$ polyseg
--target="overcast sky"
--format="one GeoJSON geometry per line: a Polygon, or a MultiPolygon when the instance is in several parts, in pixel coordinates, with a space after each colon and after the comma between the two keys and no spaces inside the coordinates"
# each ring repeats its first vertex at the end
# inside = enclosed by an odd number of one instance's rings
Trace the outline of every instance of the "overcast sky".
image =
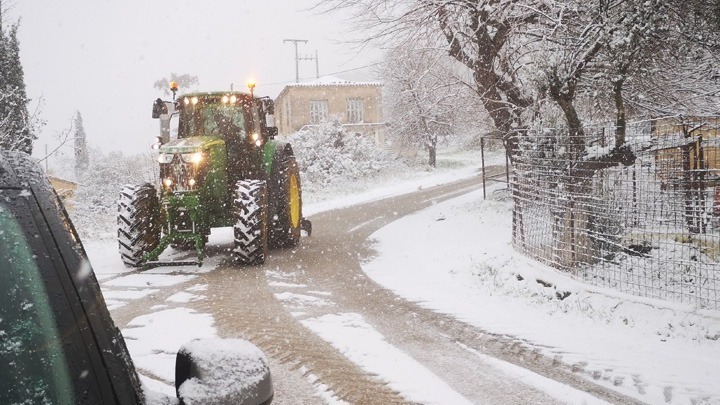
{"type": "MultiPolygon", "coordinates": [[[[35,107],[39,99],[43,100],[41,117],[48,122],[35,146],[36,155],[42,155],[46,143],[52,151],[58,134],[69,127],[74,111],[79,110],[83,116],[85,129],[91,146],[131,153],[146,152],[158,130],[158,122],[150,118],[152,101],[162,94],[152,86],[155,81],[172,73],[198,75],[201,90],[228,90],[232,82],[236,89],[244,88],[249,77],[257,81],[256,94],[275,97],[286,83],[295,81],[295,47],[283,39],[308,39],[308,43],[299,45],[300,55],[312,56],[318,50],[320,75],[334,74],[347,79],[367,80],[375,79],[369,69],[353,70],[376,62],[380,52],[365,51],[358,53],[342,42],[349,27],[348,22],[340,16],[307,11],[316,0],[213,0],[207,1],[171,0],[9,0],[2,3],[11,7],[4,19],[6,23],[21,18],[19,34],[21,54],[28,94],[35,107]]],[[[315,78],[315,61],[300,61],[300,77],[307,79],[315,78]]]]}

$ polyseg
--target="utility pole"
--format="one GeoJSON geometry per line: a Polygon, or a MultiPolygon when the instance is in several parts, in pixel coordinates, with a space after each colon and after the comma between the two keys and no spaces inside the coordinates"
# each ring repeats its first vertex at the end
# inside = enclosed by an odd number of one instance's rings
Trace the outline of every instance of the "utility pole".
{"type": "Polygon", "coordinates": [[[319,64],[318,53],[316,49],[315,54],[315,56],[314,57],[310,56],[308,56],[297,58],[300,60],[315,60],[316,64],[316,79],[319,78],[319,64]]]}
{"type": "Polygon", "coordinates": [[[299,62],[300,58],[298,54],[298,43],[305,43],[309,42],[307,40],[295,39],[284,39],[283,42],[285,43],[290,42],[294,43],[295,49],[295,54],[296,76],[296,83],[299,83],[299,62]]]}

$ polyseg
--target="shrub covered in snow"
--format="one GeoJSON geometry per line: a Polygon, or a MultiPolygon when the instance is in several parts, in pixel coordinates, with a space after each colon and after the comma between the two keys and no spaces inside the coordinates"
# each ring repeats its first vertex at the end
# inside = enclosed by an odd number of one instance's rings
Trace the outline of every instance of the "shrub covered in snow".
{"type": "Polygon", "coordinates": [[[397,155],[376,145],[373,139],[365,135],[348,131],[336,121],[329,121],[317,127],[298,132],[288,137],[288,141],[292,144],[300,169],[304,188],[310,190],[373,177],[385,171],[395,171],[404,165],[397,155]]]}
{"type": "Polygon", "coordinates": [[[141,184],[145,182],[156,183],[155,179],[157,167],[156,161],[149,155],[142,155],[126,156],[119,152],[113,151],[106,154],[94,149],[91,158],[91,162],[87,171],[81,175],[71,214],[74,223],[83,239],[92,238],[115,238],[116,231],[117,202],[120,190],[124,184],[141,184]]]}

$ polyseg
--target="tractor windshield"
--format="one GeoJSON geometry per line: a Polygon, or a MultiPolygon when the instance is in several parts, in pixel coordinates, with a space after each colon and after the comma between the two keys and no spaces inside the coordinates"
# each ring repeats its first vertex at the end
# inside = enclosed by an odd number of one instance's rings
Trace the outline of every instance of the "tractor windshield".
{"type": "Polygon", "coordinates": [[[226,138],[235,137],[244,137],[246,134],[246,121],[245,116],[246,112],[243,105],[234,105],[206,102],[202,102],[192,106],[186,106],[181,110],[178,137],[183,138],[198,136],[218,136],[226,138]]]}

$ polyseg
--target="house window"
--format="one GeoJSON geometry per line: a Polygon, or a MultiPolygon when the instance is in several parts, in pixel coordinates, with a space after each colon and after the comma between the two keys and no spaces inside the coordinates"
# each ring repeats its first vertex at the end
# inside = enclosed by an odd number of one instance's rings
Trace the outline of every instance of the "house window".
{"type": "Polygon", "coordinates": [[[310,100],[310,124],[319,124],[324,121],[328,118],[328,100],[310,100]]]}
{"type": "Polygon", "coordinates": [[[364,118],[363,100],[359,98],[347,98],[347,123],[358,123],[363,122],[364,118]]]}

